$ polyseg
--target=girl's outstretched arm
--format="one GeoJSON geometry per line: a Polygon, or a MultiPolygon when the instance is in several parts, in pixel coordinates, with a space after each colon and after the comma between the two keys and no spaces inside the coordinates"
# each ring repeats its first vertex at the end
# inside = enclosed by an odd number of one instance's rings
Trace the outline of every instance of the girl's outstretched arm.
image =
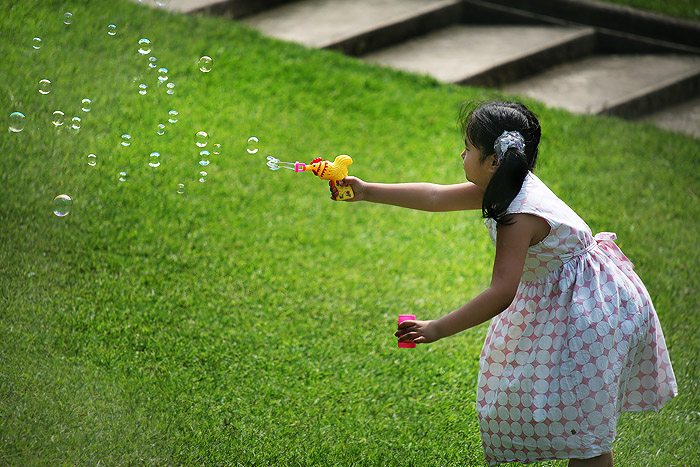
{"type": "Polygon", "coordinates": [[[517,214],[512,216],[514,223],[509,225],[498,225],[496,253],[490,287],[465,305],[435,321],[403,321],[395,334],[400,342],[429,343],[475,326],[492,318],[507,308],[514,299],[522,274],[528,247],[542,239],[543,231],[547,232],[549,227],[544,219],[528,214],[517,214]]]}
{"type": "Polygon", "coordinates": [[[482,208],[483,190],[478,186],[470,182],[450,185],[443,185],[431,183],[367,183],[356,177],[348,176],[338,184],[342,185],[351,185],[356,196],[348,201],[367,201],[426,211],[439,212],[465,210],[474,210],[482,208]]]}

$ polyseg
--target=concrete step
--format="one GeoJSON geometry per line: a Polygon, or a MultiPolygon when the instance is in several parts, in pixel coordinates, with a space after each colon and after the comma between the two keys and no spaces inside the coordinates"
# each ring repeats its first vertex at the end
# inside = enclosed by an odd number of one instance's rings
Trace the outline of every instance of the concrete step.
{"type": "Polygon", "coordinates": [[[558,107],[578,113],[603,114],[631,118],[657,110],[676,100],[698,95],[700,88],[700,57],[691,55],[594,55],[578,61],[557,66],[541,74],[504,87],[504,92],[528,96],[539,100],[552,107],[558,107]]]}
{"type": "Polygon", "coordinates": [[[681,104],[653,113],[643,118],[643,120],[652,122],[657,126],[673,131],[688,134],[700,139],[700,97],[697,97],[681,104]]]}
{"type": "Polygon", "coordinates": [[[262,32],[266,35],[316,48],[329,48],[339,50],[350,55],[356,55],[383,47],[415,35],[459,21],[461,14],[461,0],[301,0],[279,6],[242,19],[241,22],[262,32]]]}
{"type": "Polygon", "coordinates": [[[363,56],[365,60],[408,71],[429,75],[441,81],[462,84],[495,86],[541,71],[554,65],[583,57],[593,52],[595,45],[595,32],[593,28],[521,25],[486,26],[461,24],[448,27],[363,56]]]}

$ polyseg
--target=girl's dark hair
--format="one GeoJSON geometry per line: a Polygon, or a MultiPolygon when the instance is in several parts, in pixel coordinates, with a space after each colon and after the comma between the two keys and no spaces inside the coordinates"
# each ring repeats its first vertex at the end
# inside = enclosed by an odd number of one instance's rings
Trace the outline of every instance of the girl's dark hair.
{"type": "Polygon", "coordinates": [[[506,210],[522,188],[523,182],[528,172],[534,170],[541,134],[541,128],[537,117],[523,104],[505,101],[490,101],[475,104],[467,102],[460,111],[460,124],[466,139],[481,152],[481,162],[494,153],[494,141],[505,131],[518,131],[525,140],[524,152],[512,147],[507,150],[486,189],[482,205],[483,218],[491,218],[502,224],[510,224],[511,220],[506,214],[506,210]]]}

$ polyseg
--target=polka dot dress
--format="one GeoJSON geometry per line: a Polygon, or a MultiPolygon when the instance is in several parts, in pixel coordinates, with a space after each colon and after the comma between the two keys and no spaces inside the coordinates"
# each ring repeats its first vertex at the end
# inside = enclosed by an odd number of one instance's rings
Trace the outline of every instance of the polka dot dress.
{"type": "MultiPolygon", "coordinates": [[[[662,331],[649,295],[631,264],[614,242],[615,234],[604,233],[593,236],[588,226],[533,174],[529,173],[520,192],[508,209],[508,213],[528,213],[544,218],[551,226],[550,234],[541,242],[530,247],[516,297],[508,308],[491,321],[481,355],[476,402],[485,457],[489,465],[512,461],[529,462],[553,459],[594,457],[611,450],[620,411],[656,411],[677,394],[677,387],[662,331]]],[[[492,239],[496,243],[496,223],[489,218],[485,221],[492,239]]]]}

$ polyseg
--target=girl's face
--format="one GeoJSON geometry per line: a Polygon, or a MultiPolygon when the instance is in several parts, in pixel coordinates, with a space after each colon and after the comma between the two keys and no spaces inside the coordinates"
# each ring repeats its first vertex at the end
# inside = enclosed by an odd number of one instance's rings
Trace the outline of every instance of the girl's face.
{"type": "Polygon", "coordinates": [[[472,144],[468,137],[465,140],[465,148],[461,155],[463,159],[463,163],[466,179],[471,182],[485,189],[497,167],[495,160],[495,154],[490,155],[486,159],[482,161],[482,152],[472,144]]]}

